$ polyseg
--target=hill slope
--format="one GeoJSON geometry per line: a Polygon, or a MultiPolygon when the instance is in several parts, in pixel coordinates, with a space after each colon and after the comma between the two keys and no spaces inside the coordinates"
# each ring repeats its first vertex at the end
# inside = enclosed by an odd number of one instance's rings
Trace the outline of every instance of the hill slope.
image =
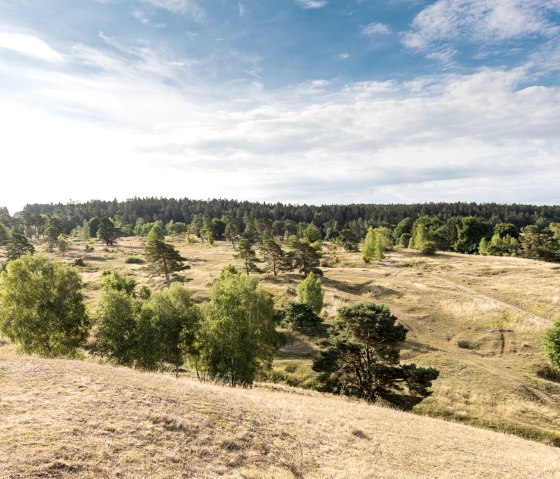
{"type": "Polygon", "coordinates": [[[311,392],[288,389],[275,390],[262,386],[249,390],[221,387],[192,380],[99,365],[82,361],[49,360],[13,355],[8,348],[1,348],[0,358],[0,478],[141,478],[214,477],[279,478],[283,477],[390,478],[505,478],[560,478],[560,450],[516,437],[377,407],[311,392]]]}

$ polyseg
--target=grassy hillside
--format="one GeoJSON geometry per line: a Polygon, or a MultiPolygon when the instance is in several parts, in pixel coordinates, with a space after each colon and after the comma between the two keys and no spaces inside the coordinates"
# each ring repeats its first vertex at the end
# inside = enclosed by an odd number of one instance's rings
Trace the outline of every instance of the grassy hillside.
{"type": "MultiPolygon", "coordinates": [[[[367,300],[387,304],[391,310],[410,331],[403,356],[405,360],[440,369],[440,377],[434,384],[434,395],[416,407],[415,412],[516,434],[551,444],[560,445],[560,379],[542,374],[545,363],[542,348],[542,335],[552,320],[560,316],[559,265],[515,258],[485,257],[445,253],[425,258],[412,251],[404,250],[389,253],[384,261],[364,265],[358,253],[349,253],[327,243],[323,260],[325,297],[324,318],[330,322],[341,305],[367,300]]],[[[99,286],[102,270],[115,267],[128,270],[139,282],[157,288],[162,286],[161,278],[150,278],[145,266],[125,263],[128,257],[139,257],[144,249],[137,238],[125,238],[115,247],[106,248],[97,242],[93,252],[85,253],[82,245],[76,243],[64,259],[69,262],[76,257],[84,257],[87,266],[80,269],[84,278],[89,306],[93,314],[100,294],[99,286]]],[[[210,286],[225,264],[236,263],[231,245],[219,242],[213,246],[176,240],[174,244],[190,261],[192,269],[185,272],[186,284],[200,302],[208,298],[210,286]]],[[[277,354],[271,379],[299,386],[312,386],[315,378],[311,368],[311,358],[315,350],[314,344],[304,338],[296,337],[277,354]]],[[[294,291],[302,277],[295,274],[272,275],[262,273],[261,280],[274,295],[278,307],[294,298],[294,291]]]]}
{"type": "Polygon", "coordinates": [[[263,478],[487,478],[560,478],[560,450],[516,437],[327,396],[314,392],[262,385],[249,389],[235,389],[200,383],[194,380],[101,365],[85,361],[47,360],[14,355],[5,345],[0,352],[0,478],[195,478],[200,477],[263,478]]]}

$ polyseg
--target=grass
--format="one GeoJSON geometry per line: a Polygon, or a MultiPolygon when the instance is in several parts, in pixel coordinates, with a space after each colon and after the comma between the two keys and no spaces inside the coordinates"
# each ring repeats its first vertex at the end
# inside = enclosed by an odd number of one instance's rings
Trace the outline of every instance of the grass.
{"type": "MultiPolygon", "coordinates": [[[[324,268],[325,307],[322,314],[326,322],[331,322],[340,306],[366,300],[386,304],[409,330],[407,342],[403,351],[403,360],[425,366],[434,366],[440,370],[440,377],[434,384],[433,395],[415,408],[416,413],[512,433],[550,444],[560,445],[560,383],[550,374],[543,374],[546,363],[542,349],[542,337],[548,322],[560,317],[559,265],[516,258],[487,257],[442,253],[426,258],[408,250],[397,250],[388,254],[384,261],[364,265],[358,252],[348,252],[329,244],[322,262],[332,266],[324,268]]],[[[114,268],[128,271],[139,283],[158,289],[163,287],[163,279],[151,277],[145,265],[125,263],[129,257],[140,257],[144,247],[137,238],[123,238],[117,246],[107,248],[96,242],[93,251],[85,252],[83,243],[74,244],[63,260],[69,262],[78,257],[83,257],[88,267],[79,269],[86,285],[87,304],[94,318],[100,294],[99,285],[103,270],[114,268]]],[[[242,266],[233,256],[231,244],[216,242],[214,246],[178,239],[173,243],[189,261],[191,268],[182,274],[188,279],[186,286],[199,302],[208,300],[211,285],[227,263],[242,266]]],[[[311,364],[315,348],[311,340],[295,335],[277,354],[270,379],[304,387],[313,387],[315,379],[311,364]]],[[[274,295],[277,306],[281,307],[294,298],[293,293],[302,278],[300,274],[259,274],[263,286],[274,295]]]]}
{"type": "Polygon", "coordinates": [[[87,361],[51,360],[15,355],[8,345],[0,348],[0,478],[7,478],[215,478],[421,478],[560,478],[560,450],[516,437],[470,427],[289,387],[260,384],[251,389],[232,389],[189,379],[102,365],[87,361]]]}

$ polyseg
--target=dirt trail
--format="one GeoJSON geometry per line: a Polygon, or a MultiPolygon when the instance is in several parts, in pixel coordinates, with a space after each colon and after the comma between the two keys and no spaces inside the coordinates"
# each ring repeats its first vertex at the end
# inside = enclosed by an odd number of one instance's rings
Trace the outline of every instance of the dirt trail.
{"type": "Polygon", "coordinates": [[[480,299],[500,306],[523,315],[534,322],[549,327],[553,325],[552,321],[525,310],[513,305],[497,299],[480,293],[473,289],[450,280],[442,278],[442,277],[436,274],[430,274],[430,276],[442,282],[454,287],[480,299]]]}

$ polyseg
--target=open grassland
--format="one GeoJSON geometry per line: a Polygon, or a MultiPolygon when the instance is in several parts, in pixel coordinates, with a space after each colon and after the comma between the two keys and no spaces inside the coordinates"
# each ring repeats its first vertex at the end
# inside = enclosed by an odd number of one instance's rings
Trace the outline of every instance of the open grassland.
{"type": "Polygon", "coordinates": [[[106,366],[87,361],[49,360],[14,355],[10,346],[2,346],[0,352],[0,479],[45,478],[207,478],[220,477],[243,478],[486,478],[560,478],[560,449],[516,437],[324,395],[315,392],[261,384],[251,389],[235,389],[200,383],[192,379],[106,366]]]}
{"type": "MultiPolygon", "coordinates": [[[[330,244],[325,244],[323,261],[325,298],[324,319],[329,323],[340,306],[366,300],[386,304],[409,330],[402,359],[424,366],[433,366],[440,370],[440,377],[434,384],[434,394],[415,408],[415,412],[516,434],[551,444],[560,445],[560,384],[558,377],[542,376],[545,361],[542,349],[543,332],[560,313],[560,265],[516,258],[470,256],[451,253],[440,253],[433,257],[423,257],[414,251],[402,250],[389,253],[383,261],[364,265],[358,253],[350,253],[330,244]]],[[[123,238],[117,246],[107,248],[96,242],[93,252],[84,252],[82,244],[75,244],[62,260],[71,261],[77,257],[84,257],[87,265],[80,269],[85,282],[88,305],[94,318],[102,271],[111,268],[126,270],[140,283],[155,288],[163,287],[162,278],[151,278],[144,265],[125,263],[128,257],[141,257],[143,246],[137,238],[123,238]]],[[[242,266],[234,257],[231,245],[218,241],[214,246],[177,239],[172,242],[190,262],[191,269],[185,272],[186,285],[200,302],[206,300],[213,282],[227,263],[242,266]]],[[[310,388],[316,379],[310,364],[316,347],[309,339],[294,335],[289,343],[278,352],[270,379],[310,388]]],[[[295,290],[303,277],[293,273],[276,276],[264,273],[259,276],[263,284],[274,296],[278,307],[295,298],[295,290]]]]}

